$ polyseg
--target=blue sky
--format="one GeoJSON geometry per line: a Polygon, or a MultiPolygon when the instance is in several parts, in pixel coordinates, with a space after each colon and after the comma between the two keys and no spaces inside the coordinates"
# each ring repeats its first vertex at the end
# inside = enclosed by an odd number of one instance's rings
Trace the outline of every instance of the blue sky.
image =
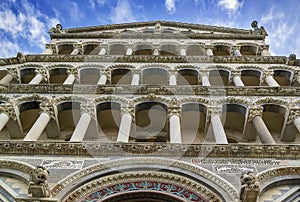
{"type": "Polygon", "coordinates": [[[33,53],[40,53],[44,50],[46,42],[50,41],[47,31],[58,23],[62,24],[64,28],[91,26],[116,23],[159,20],[177,21],[221,26],[225,26],[250,29],[250,25],[253,20],[257,20],[260,26],[264,26],[268,33],[267,42],[270,46],[270,52],[274,55],[280,55],[287,56],[291,53],[295,53],[300,58],[300,36],[298,32],[300,28],[300,4],[299,0],[76,0],[5,0],[0,2],[0,58],[7,57],[15,57],[17,52],[21,51],[26,54],[33,53]]]}

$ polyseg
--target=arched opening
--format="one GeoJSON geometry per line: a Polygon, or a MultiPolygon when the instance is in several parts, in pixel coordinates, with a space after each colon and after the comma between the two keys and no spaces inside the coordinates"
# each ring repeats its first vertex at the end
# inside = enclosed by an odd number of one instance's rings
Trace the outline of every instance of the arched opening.
{"type": "Polygon", "coordinates": [[[49,76],[50,74],[49,82],[52,84],[60,84],[64,83],[64,82],[68,76],[67,73],[67,68],[57,68],[49,70],[49,76]]]}
{"type": "Polygon", "coordinates": [[[182,69],[178,71],[177,76],[177,85],[198,85],[199,83],[199,75],[198,71],[190,69],[182,69]]]}
{"type": "Polygon", "coordinates": [[[178,55],[178,49],[176,45],[162,45],[160,48],[160,55],[165,56],[174,56],[178,55]]]}
{"type": "Polygon", "coordinates": [[[147,68],[142,71],[142,83],[144,84],[157,85],[168,85],[168,74],[167,70],[159,68],[147,68]]]}
{"type": "Polygon", "coordinates": [[[99,80],[100,76],[100,69],[91,67],[87,68],[84,68],[80,69],[79,74],[80,85],[81,84],[86,84],[90,85],[92,84],[96,85],[99,80]]]}
{"type": "Polygon", "coordinates": [[[20,115],[19,114],[21,124],[24,132],[28,132],[31,128],[39,116],[39,108],[40,102],[38,101],[30,101],[22,103],[19,105],[19,109],[20,115]]]}
{"type": "Polygon", "coordinates": [[[214,56],[229,56],[230,54],[230,47],[222,45],[216,45],[218,46],[214,46],[213,51],[214,56]]]}
{"type": "Polygon", "coordinates": [[[286,108],[282,106],[275,104],[264,104],[263,107],[263,119],[267,127],[274,137],[279,137],[282,132],[284,128],[285,119],[286,115],[286,108]]]}
{"type": "Polygon", "coordinates": [[[132,73],[130,69],[120,68],[118,69],[113,69],[111,72],[111,84],[131,84],[132,78],[132,73]]]}
{"type": "Polygon", "coordinates": [[[274,70],[274,78],[280,86],[289,86],[291,85],[292,77],[292,72],[287,70],[274,70]]]}
{"type": "Polygon", "coordinates": [[[261,72],[258,70],[250,69],[246,69],[241,71],[241,79],[243,82],[245,86],[259,86],[260,84],[261,76],[261,72]]]}
{"type": "Polygon", "coordinates": [[[135,108],[135,134],[133,138],[132,136],[132,141],[139,142],[167,142],[168,140],[168,132],[167,134],[168,129],[167,108],[168,107],[164,104],[157,102],[152,101],[150,102],[146,102],[138,104],[135,108]]]}
{"type": "Polygon", "coordinates": [[[100,133],[100,139],[101,137],[104,141],[115,142],[116,142],[120,124],[121,118],[121,106],[119,103],[113,102],[103,102],[105,103],[101,103],[96,106],[97,112],[97,119],[99,127],[100,133]]]}
{"type": "Polygon", "coordinates": [[[188,48],[187,49],[186,52],[187,56],[202,56],[206,55],[205,49],[202,46],[198,45],[190,45],[186,47],[188,48]]]}
{"type": "Polygon", "coordinates": [[[244,56],[255,56],[257,52],[257,47],[253,46],[241,46],[240,53],[244,56]]]}
{"type": "Polygon", "coordinates": [[[87,44],[89,45],[85,45],[83,48],[85,56],[86,55],[98,55],[100,51],[100,46],[97,44],[87,44]]]}
{"type": "Polygon", "coordinates": [[[69,141],[78,122],[80,117],[80,104],[79,102],[71,101],[66,101],[68,102],[64,102],[57,105],[58,115],[58,119],[61,135],[64,140],[69,141]]]}
{"type": "Polygon", "coordinates": [[[211,85],[222,85],[227,86],[229,83],[230,72],[226,70],[223,70],[219,69],[217,70],[211,70],[209,73],[209,81],[211,85]]]}
{"type": "MultiPolygon", "coordinates": [[[[5,76],[10,74],[8,71],[4,70],[0,70],[0,80],[4,78],[5,76]]],[[[14,78],[9,82],[6,81],[5,83],[16,83],[16,79],[14,78]]]]}
{"type": "Polygon", "coordinates": [[[236,143],[241,141],[242,135],[244,131],[246,118],[247,116],[247,107],[239,104],[224,104],[222,107],[222,120],[224,129],[227,136],[227,139],[229,143],[236,143]]]}
{"type": "Polygon", "coordinates": [[[21,83],[24,84],[28,84],[35,76],[35,69],[37,68],[25,68],[20,70],[21,83]]]}
{"type": "Polygon", "coordinates": [[[110,45],[109,48],[109,54],[112,55],[125,55],[126,53],[126,47],[124,45],[120,44],[112,44],[114,45],[110,45]]]}
{"type": "Polygon", "coordinates": [[[135,48],[135,50],[133,54],[136,55],[152,55],[152,47],[149,45],[137,45],[135,48]]]}
{"type": "Polygon", "coordinates": [[[203,105],[198,103],[189,103],[182,105],[181,124],[182,143],[203,143],[204,141],[204,134],[206,123],[206,118],[207,110],[206,106],[203,105]]]}
{"type": "Polygon", "coordinates": [[[64,55],[62,54],[64,54],[68,55],[72,53],[73,49],[73,45],[71,44],[62,44],[64,45],[59,45],[58,48],[58,54],[64,55]]]}

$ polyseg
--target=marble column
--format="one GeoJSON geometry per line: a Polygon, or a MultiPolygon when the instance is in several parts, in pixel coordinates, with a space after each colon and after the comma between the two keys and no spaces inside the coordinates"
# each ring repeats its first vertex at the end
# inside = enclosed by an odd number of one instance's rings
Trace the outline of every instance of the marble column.
{"type": "Polygon", "coordinates": [[[133,49],[130,47],[128,47],[126,51],[126,56],[132,55],[133,53],[133,49]]]}
{"type": "Polygon", "coordinates": [[[276,144],[273,138],[264,122],[261,116],[255,116],[252,121],[257,132],[262,143],[265,144],[276,144]]]}
{"type": "Polygon", "coordinates": [[[75,78],[76,78],[74,74],[69,74],[65,81],[64,81],[63,85],[71,85],[75,82],[75,78]]]}
{"type": "Polygon", "coordinates": [[[172,73],[171,75],[170,73],[169,81],[169,85],[177,85],[177,80],[175,74],[176,73],[172,73]]]}
{"type": "Polygon", "coordinates": [[[234,76],[233,79],[233,81],[236,87],[237,86],[244,87],[245,86],[243,82],[240,77],[241,76],[234,76]]]}
{"type": "Polygon", "coordinates": [[[43,79],[43,75],[39,73],[37,73],[33,79],[28,83],[32,85],[40,84],[40,83],[43,79]]]}
{"type": "Polygon", "coordinates": [[[236,49],[234,51],[234,55],[237,56],[242,56],[242,53],[241,55],[240,50],[236,49]]]}
{"type": "Polygon", "coordinates": [[[214,56],[213,51],[213,49],[211,48],[207,48],[207,51],[206,49],[207,56],[214,56]]]}
{"type": "Polygon", "coordinates": [[[7,84],[11,82],[11,80],[12,82],[14,78],[12,74],[8,73],[0,80],[0,84],[7,84]]]}
{"type": "Polygon", "coordinates": [[[268,50],[267,49],[263,49],[261,52],[261,56],[272,56],[268,50]]]}
{"type": "Polygon", "coordinates": [[[134,73],[132,78],[131,85],[139,85],[139,81],[140,77],[139,74],[135,73],[134,73]]]}
{"type": "Polygon", "coordinates": [[[80,52],[78,48],[74,48],[72,52],[71,51],[71,55],[78,55],[80,52]]]}
{"type": "Polygon", "coordinates": [[[122,115],[121,122],[119,129],[117,138],[117,142],[128,142],[129,140],[131,128],[132,122],[132,116],[130,114],[126,113],[122,115]]]}
{"type": "Polygon", "coordinates": [[[106,49],[105,48],[101,48],[98,55],[105,55],[106,53],[106,49]]]}
{"type": "Polygon", "coordinates": [[[52,55],[53,54],[53,50],[50,48],[48,48],[41,53],[44,55],[52,55]]]}
{"type": "Polygon", "coordinates": [[[38,140],[41,135],[45,129],[50,120],[50,116],[45,112],[42,112],[29,131],[23,140],[24,141],[34,141],[38,140]]]}
{"type": "Polygon", "coordinates": [[[180,118],[179,115],[175,114],[174,114],[172,115],[171,115],[169,119],[170,125],[170,143],[182,143],[181,130],[180,122],[180,118]]]}
{"type": "Polygon", "coordinates": [[[268,75],[269,76],[266,76],[265,80],[268,85],[268,86],[273,87],[279,87],[280,86],[277,82],[272,76],[268,75]]]}
{"type": "Polygon", "coordinates": [[[293,123],[297,129],[300,134],[300,117],[296,117],[293,121],[293,123]]]}
{"type": "Polygon", "coordinates": [[[106,74],[101,74],[101,75],[97,83],[99,85],[105,85],[107,81],[107,77],[106,74]]]}
{"type": "Polygon", "coordinates": [[[91,119],[91,117],[88,113],[84,112],[85,113],[82,113],[79,120],[71,137],[70,142],[82,142],[84,138],[90,123],[91,119]]]}
{"type": "Polygon", "coordinates": [[[202,78],[202,86],[210,86],[210,84],[209,79],[207,75],[203,75],[202,78]]]}
{"type": "Polygon", "coordinates": [[[180,56],[186,56],[186,49],[185,48],[181,48],[180,51],[180,56]]]}
{"type": "Polygon", "coordinates": [[[211,122],[214,136],[215,138],[216,144],[228,144],[227,137],[225,132],[219,115],[216,114],[212,114],[211,118],[211,122]]]}
{"type": "Polygon", "coordinates": [[[6,113],[1,113],[0,116],[0,131],[5,127],[10,118],[9,117],[6,113]]]}

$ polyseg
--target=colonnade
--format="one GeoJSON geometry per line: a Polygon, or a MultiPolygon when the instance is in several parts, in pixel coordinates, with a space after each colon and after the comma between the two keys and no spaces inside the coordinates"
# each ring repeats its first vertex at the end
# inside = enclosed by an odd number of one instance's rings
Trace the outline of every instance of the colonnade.
{"type": "MultiPolygon", "coordinates": [[[[246,124],[252,123],[262,144],[275,144],[275,141],[265,123],[262,117],[262,107],[259,111],[255,110],[254,111],[250,108],[249,110],[248,121],[246,124]]],[[[227,136],[223,125],[221,119],[221,111],[216,112],[214,107],[213,110],[206,115],[209,121],[210,126],[206,127],[211,127],[213,136],[214,138],[215,144],[228,144],[227,136]]],[[[49,111],[42,110],[39,116],[34,123],[31,128],[24,137],[23,141],[36,141],[38,140],[49,123],[51,119],[57,119],[53,117],[49,111]]],[[[169,142],[177,144],[182,142],[181,116],[180,109],[176,108],[170,108],[169,111],[168,121],[169,123],[169,142]]],[[[120,124],[117,136],[117,142],[129,142],[132,126],[134,123],[133,107],[130,111],[127,107],[125,110],[121,110],[122,112],[120,124]]],[[[83,110],[70,139],[71,142],[82,142],[85,138],[88,128],[93,120],[94,115],[87,111],[83,110]]],[[[11,113],[6,112],[2,110],[3,111],[0,115],[0,130],[2,130],[6,125],[11,117],[11,113]]],[[[292,122],[300,133],[300,113],[296,114],[298,115],[292,117],[292,122]]]]}

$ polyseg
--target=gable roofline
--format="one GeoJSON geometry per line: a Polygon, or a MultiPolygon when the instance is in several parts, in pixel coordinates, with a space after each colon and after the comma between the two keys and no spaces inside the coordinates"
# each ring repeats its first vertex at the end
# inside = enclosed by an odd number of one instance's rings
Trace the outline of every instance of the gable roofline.
{"type": "Polygon", "coordinates": [[[162,26],[180,28],[192,29],[197,30],[201,30],[212,31],[228,33],[241,34],[249,34],[250,30],[226,27],[216,26],[198,24],[188,23],[179,22],[167,21],[149,21],[145,22],[135,22],[116,24],[112,24],[96,26],[85,27],[73,28],[63,29],[67,33],[77,33],[86,32],[105,31],[117,29],[136,28],[138,28],[148,26],[155,26],[158,22],[162,26]]]}

